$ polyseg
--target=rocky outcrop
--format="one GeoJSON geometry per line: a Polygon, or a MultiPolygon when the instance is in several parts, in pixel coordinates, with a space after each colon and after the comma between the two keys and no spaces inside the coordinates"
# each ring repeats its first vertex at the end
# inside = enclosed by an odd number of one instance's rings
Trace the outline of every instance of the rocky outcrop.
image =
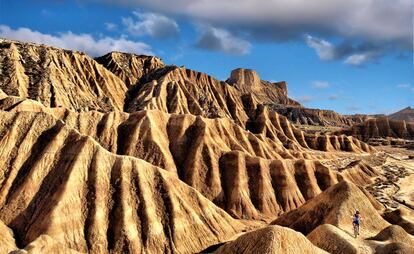
{"type": "Polygon", "coordinates": [[[410,107],[408,107],[389,115],[389,119],[393,120],[410,122],[414,122],[414,109],[410,107]]]}
{"type": "Polygon", "coordinates": [[[288,118],[292,123],[300,125],[306,125],[329,126],[334,126],[338,127],[345,126],[349,126],[359,122],[358,119],[355,119],[341,115],[331,110],[311,109],[312,108],[294,107],[281,105],[277,106],[272,106],[270,105],[271,109],[288,118]]]}
{"type": "Polygon", "coordinates": [[[42,45],[23,43],[15,41],[0,40],[0,89],[9,96],[18,96],[24,98],[29,98],[40,102],[47,107],[63,107],[75,110],[99,110],[103,111],[118,110],[122,110],[124,105],[125,96],[127,89],[123,81],[95,61],[87,55],[81,52],[70,51],[42,45]]]}
{"type": "Polygon", "coordinates": [[[400,121],[392,120],[387,117],[378,118],[370,119],[361,124],[355,125],[349,128],[345,129],[340,132],[335,134],[343,133],[342,134],[354,136],[363,141],[369,141],[370,139],[389,138],[414,139],[414,123],[408,123],[404,121],[400,121]]]}
{"type": "Polygon", "coordinates": [[[63,122],[43,113],[32,113],[26,112],[14,113],[1,111],[0,116],[1,149],[0,176],[0,219],[13,230],[22,248],[44,234],[49,236],[66,247],[82,252],[99,253],[117,252],[182,253],[193,253],[230,237],[239,230],[240,224],[195,190],[179,180],[175,175],[141,160],[128,156],[118,156],[110,153],[104,149],[90,137],[82,135],[66,126],[63,122]]]}
{"type": "Polygon", "coordinates": [[[135,89],[131,90],[129,94],[130,99],[126,107],[127,112],[132,112],[147,109],[156,109],[164,112],[178,114],[189,114],[198,115],[209,118],[230,118],[243,127],[248,118],[244,110],[243,103],[236,89],[230,86],[226,82],[219,81],[206,74],[190,70],[180,67],[168,66],[153,73],[148,80],[143,80],[141,85],[135,89]]]}
{"type": "Polygon", "coordinates": [[[337,184],[329,188],[325,191],[297,209],[283,215],[274,221],[273,224],[289,227],[306,235],[320,225],[325,224],[331,224],[345,231],[349,230],[352,216],[357,209],[364,217],[364,226],[360,233],[364,236],[373,236],[378,233],[389,225],[379,214],[365,194],[355,185],[346,181],[342,181],[337,184]]]}
{"type": "MultiPolygon", "coordinates": [[[[48,109],[32,101],[15,102],[16,98],[9,98],[0,101],[0,109],[16,112],[26,111],[45,112],[63,121],[67,126],[93,138],[107,150],[116,154],[133,156],[151,163],[173,173],[186,183],[196,189],[209,199],[237,218],[252,218],[273,217],[296,208],[337,182],[337,177],[343,178],[342,173],[335,172],[324,166],[318,160],[322,155],[314,155],[307,142],[313,139],[295,128],[283,117],[273,113],[272,120],[266,120],[270,135],[263,131],[256,135],[242,128],[228,119],[211,119],[185,114],[180,115],[163,113],[157,110],[143,111],[130,114],[120,112],[102,113],[94,111],[80,113],[59,109],[48,109]]],[[[342,146],[325,145],[320,147],[333,151],[352,148],[354,152],[366,152],[358,143],[352,144],[352,140],[348,140],[348,146],[343,138],[342,146]]],[[[355,168],[351,180],[358,181],[360,174],[369,179],[361,168],[355,168]]],[[[331,138],[325,138],[320,142],[331,142],[331,138]]]]}
{"type": "Polygon", "coordinates": [[[118,52],[112,52],[103,56],[95,58],[96,61],[101,64],[107,69],[124,81],[125,85],[129,88],[135,85],[143,76],[147,75],[153,71],[157,69],[161,68],[165,66],[162,60],[159,58],[151,56],[140,55],[130,54],[118,52]]]}
{"type": "Polygon", "coordinates": [[[259,103],[264,104],[277,104],[290,105],[301,106],[299,103],[289,98],[288,97],[287,84],[285,81],[277,82],[272,82],[261,80],[256,71],[248,69],[239,68],[232,71],[230,76],[226,82],[235,87],[243,95],[250,94],[254,94],[259,103]]]}
{"type": "Polygon", "coordinates": [[[232,241],[222,246],[216,251],[213,253],[218,254],[228,254],[237,253],[241,254],[258,253],[276,254],[279,253],[294,254],[298,253],[307,254],[311,254],[326,253],[326,252],[316,247],[308,240],[302,234],[288,228],[277,226],[270,226],[247,233],[232,241]]]}

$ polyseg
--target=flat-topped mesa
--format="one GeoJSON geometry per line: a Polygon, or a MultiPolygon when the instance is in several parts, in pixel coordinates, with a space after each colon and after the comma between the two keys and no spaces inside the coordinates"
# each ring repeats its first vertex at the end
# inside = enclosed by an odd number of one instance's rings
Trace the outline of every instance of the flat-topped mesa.
{"type": "Polygon", "coordinates": [[[239,89],[243,92],[250,92],[250,91],[255,89],[259,89],[261,85],[261,81],[259,76],[255,70],[239,68],[231,71],[231,75],[227,81],[230,84],[237,84],[239,89]]]}
{"type": "Polygon", "coordinates": [[[96,61],[101,64],[107,69],[123,80],[128,87],[135,85],[138,80],[145,75],[146,75],[154,70],[161,68],[165,66],[164,62],[159,58],[154,56],[140,55],[118,52],[111,52],[107,54],[100,57],[95,58],[96,61]]]}
{"type": "Polygon", "coordinates": [[[299,103],[289,98],[288,97],[287,83],[285,81],[277,82],[272,82],[261,80],[259,76],[255,70],[239,68],[232,71],[230,76],[226,82],[233,86],[243,94],[252,94],[255,96],[259,103],[264,104],[272,104],[270,105],[279,104],[297,106],[301,106],[299,103]]]}

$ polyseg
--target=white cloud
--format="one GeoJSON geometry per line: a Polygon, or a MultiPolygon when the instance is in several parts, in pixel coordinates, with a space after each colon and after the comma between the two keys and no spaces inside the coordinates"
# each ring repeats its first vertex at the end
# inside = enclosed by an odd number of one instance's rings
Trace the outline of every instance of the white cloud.
{"type": "Polygon", "coordinates": [[[133,35],[138,36],[143,36],[148,35],[155,38],[168,38],[177,36],[179,33],[179,27],[177,23],[172,19],[160,14],[154,13],[145,13],[133,12],[134,16],[139,20],[135,20],[130,17],[126,18],[122,18],[122,22],[125,26],[128,32],[133,35]]]}
{"type": "Polygon", "coordinates": [[[44,44],[67,49],[82,51],[87,53],[92,56],[97,56],[105,54],[111,51],[118,51],[142,54],[148,54],[152,55],[151,47],[145,43],[128,40],[126,37],[115,38],[109,37],[103,37],[96,40],[91,34],[75,34],[70,31],[56,34],[58,35],[46,34],[26,28],[13,29],[4,25],[0,25],[0,37],[23,41],[44,44]]]}
{"type": "Polygon", "coordinates": [[[351,55],[346,58],[345,63],[351,65],[355,66],[359,66],[371,60],[371,55],[368,53],[361,53],[359,54],[355,54],[351,55]]]}
{"type": "Polygon", "coordinates": [[[117,24],[111,22],[108,22],[104,23],[106,30],[110,31],[114,31],[118,28],[117,24]]]}
{"type": "Polygon", "coordinates": [[[313,81],[312,83],[312,87],[319,89],[323,89],[328,88],[332,85],[328,82],[324,81],[313,81]]]}
{"type": "Polygon", "coordinates": [[[313,37],[311,35],[307,35],[305,39],[308,46],[314,49],[318,55],[320,59],[325,60],[332,60],[336,57],[335,54],[335,47],[329,42],[325,40],[313,37]]]}
{"type": "Polygon", "coordinates": [[[233,28],[251,33],[253,38],[284,39],[297,39],[305,33],[339,36],[349,39],[360,39],[372,42],[391,42],[395,47],[408,46],[412,49],[413,9],[413,0],[407,0],[320,0],[272,0],[197,0],[125,0],[119,1],[107,0],[115,4],[138,6],[166,13],[182,15],[191,19],[211,24],[216,27],[233,28]]]}
{"type": "Polygon", "coordinates": [[[225,53],[236,55],[244,55],[249,53],[251,48],[251,44],[247,41],[236,36],[224,29],[214,27],[205,25],[200,25],[199,28],[201,35],[196,44],[197,47],[210,50],[221,51],[225,53]]]}

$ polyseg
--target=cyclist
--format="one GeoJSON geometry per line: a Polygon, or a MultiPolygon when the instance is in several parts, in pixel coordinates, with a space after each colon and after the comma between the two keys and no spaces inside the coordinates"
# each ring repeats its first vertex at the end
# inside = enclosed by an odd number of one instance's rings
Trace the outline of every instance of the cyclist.
{"type": "Polygon", "coordinates": [[[356,239],[357,235],[359,235],[359,231],[362,217],[361,216],[360,212],[357,209],[355,213],[353,216],[353,221],[354,233],[356,239]]]}

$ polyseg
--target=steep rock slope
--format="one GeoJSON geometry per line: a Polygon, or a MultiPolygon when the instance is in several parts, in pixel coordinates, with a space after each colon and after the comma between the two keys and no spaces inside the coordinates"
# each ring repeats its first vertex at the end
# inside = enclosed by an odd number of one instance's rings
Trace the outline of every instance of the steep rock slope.
{"type": "Polygon", "coordinates": [[[404,121],[391,120],[389,117],[385,117],[370,119],[361,124],[355,125],[350,128],[341,131],[341,133],[359,138],[360,140],[367,141],[372,138],[386,138],[388,137],[393,138],[414,139],[414,123],[408,123],[404,121]]]}
{"type": "Polygon", "coordinates": [[[392,120],[396,120],[410,122],[414,122],[414,109],[410,107],[408,107],[389,115],[388,117],[392,120]]]}
{"type": "Polygon", "coordinates": [[[351,232],[352,228],[351,222],[352,216],[356,210],[359,210],[364,217],[364,225],[360,233],[365,236],[373,236],[389,225],[379,214],[372,204],[369,198],[355,185],[346,181],[342,181],[331,187],[299,208],[283,215],[274,221],[272,224],[286,226],[305,234],[309,233],[321,224],[331,224],[345,231],[351,232]]]}
{"type": "MultiPolygon", "coordinates": [[[[211,119],[188,115],[167,114],[156,110],[142,111],[130,114],[120,112],[102,113],[94,111],[78,113],[61,109],[48,109],[32,101],[16,102],[17,97],[0,100],[0,108],[9,108],[14,112],[25,111],[46,112],[63,121],[66,125],[92,137],[110,152],[137,157],[167,170],[178,176],[182,180],[237,218],[260,218],[264,216],[271,217],[296,208],[337,182],[338,173],[330,170],[319,162],[316,158],[325,158],[325,154],[302,147],[292,134],[291,126],[284,117],[276,118],[277,125],[271,127],[275,135],[267,137],[262,134],[255,135],[243,129],[228,119],[211,119]]],[[[355,168],[355,175],[363,174],[363,169],[355,168]]],[[[301,133],[302,141],[306,146],[305,134],[301,133]]]]}
{"type": "Polygon", "coordinates": [[[179,114],[189,114],[198,115],[210,118],[226,117],[232,119],[243,127],[248,118],[244,110],[243,103],[237,90],[230,86],[226,83],[215,79],[209,75],[180,67],[168,66],[154,72],[147,79],[143,79],[140,86],[133,89],[129,92],[129,99],[126,108],[127,112],[132,112],[144,109],[157,109],[164,112],[179,114]]]}
{"type": "Polygon", "coordinates": [[[130,54],[118,52],[112,52],[103,56],[95,58],[96,61],[101,64],[107,69],[123,80],[127,87],[129,88],[137,83],[140,78],[155,70],[165,66],[161,59],[156,57],[150,56],[130,54]]]}
{"type": "Polygon", "coordinates": [[[33,99],[39,101],[44,105],[50,107],[63,107],[75,110],[89,110],[91,109],[105,111],[116,110],[122,110],[124,105],[125,96],[127,89],[123,81],[85,54],[81,52],[70,51],[47,46],[0,39],[0,87],[7,95],[33,99]]]}
{"type": "Polygon", "coordinates": [[[0,219],[13,230],[17,238],[19,247],[23,247],[44,234],[68,248],[83,252],[98,253],[144,252],[151,253],[193,253],[230,237],[240,229],[241,225],[195,190],[182,182],[172,174],[141,160],[128,156],[118,156],[110,153],[97,144],[92,138],[82,135],[66,126],[63,122],[43,113],[22,112],[18,113],[0,111],[0,118],[0,210],[0,219]]]}

